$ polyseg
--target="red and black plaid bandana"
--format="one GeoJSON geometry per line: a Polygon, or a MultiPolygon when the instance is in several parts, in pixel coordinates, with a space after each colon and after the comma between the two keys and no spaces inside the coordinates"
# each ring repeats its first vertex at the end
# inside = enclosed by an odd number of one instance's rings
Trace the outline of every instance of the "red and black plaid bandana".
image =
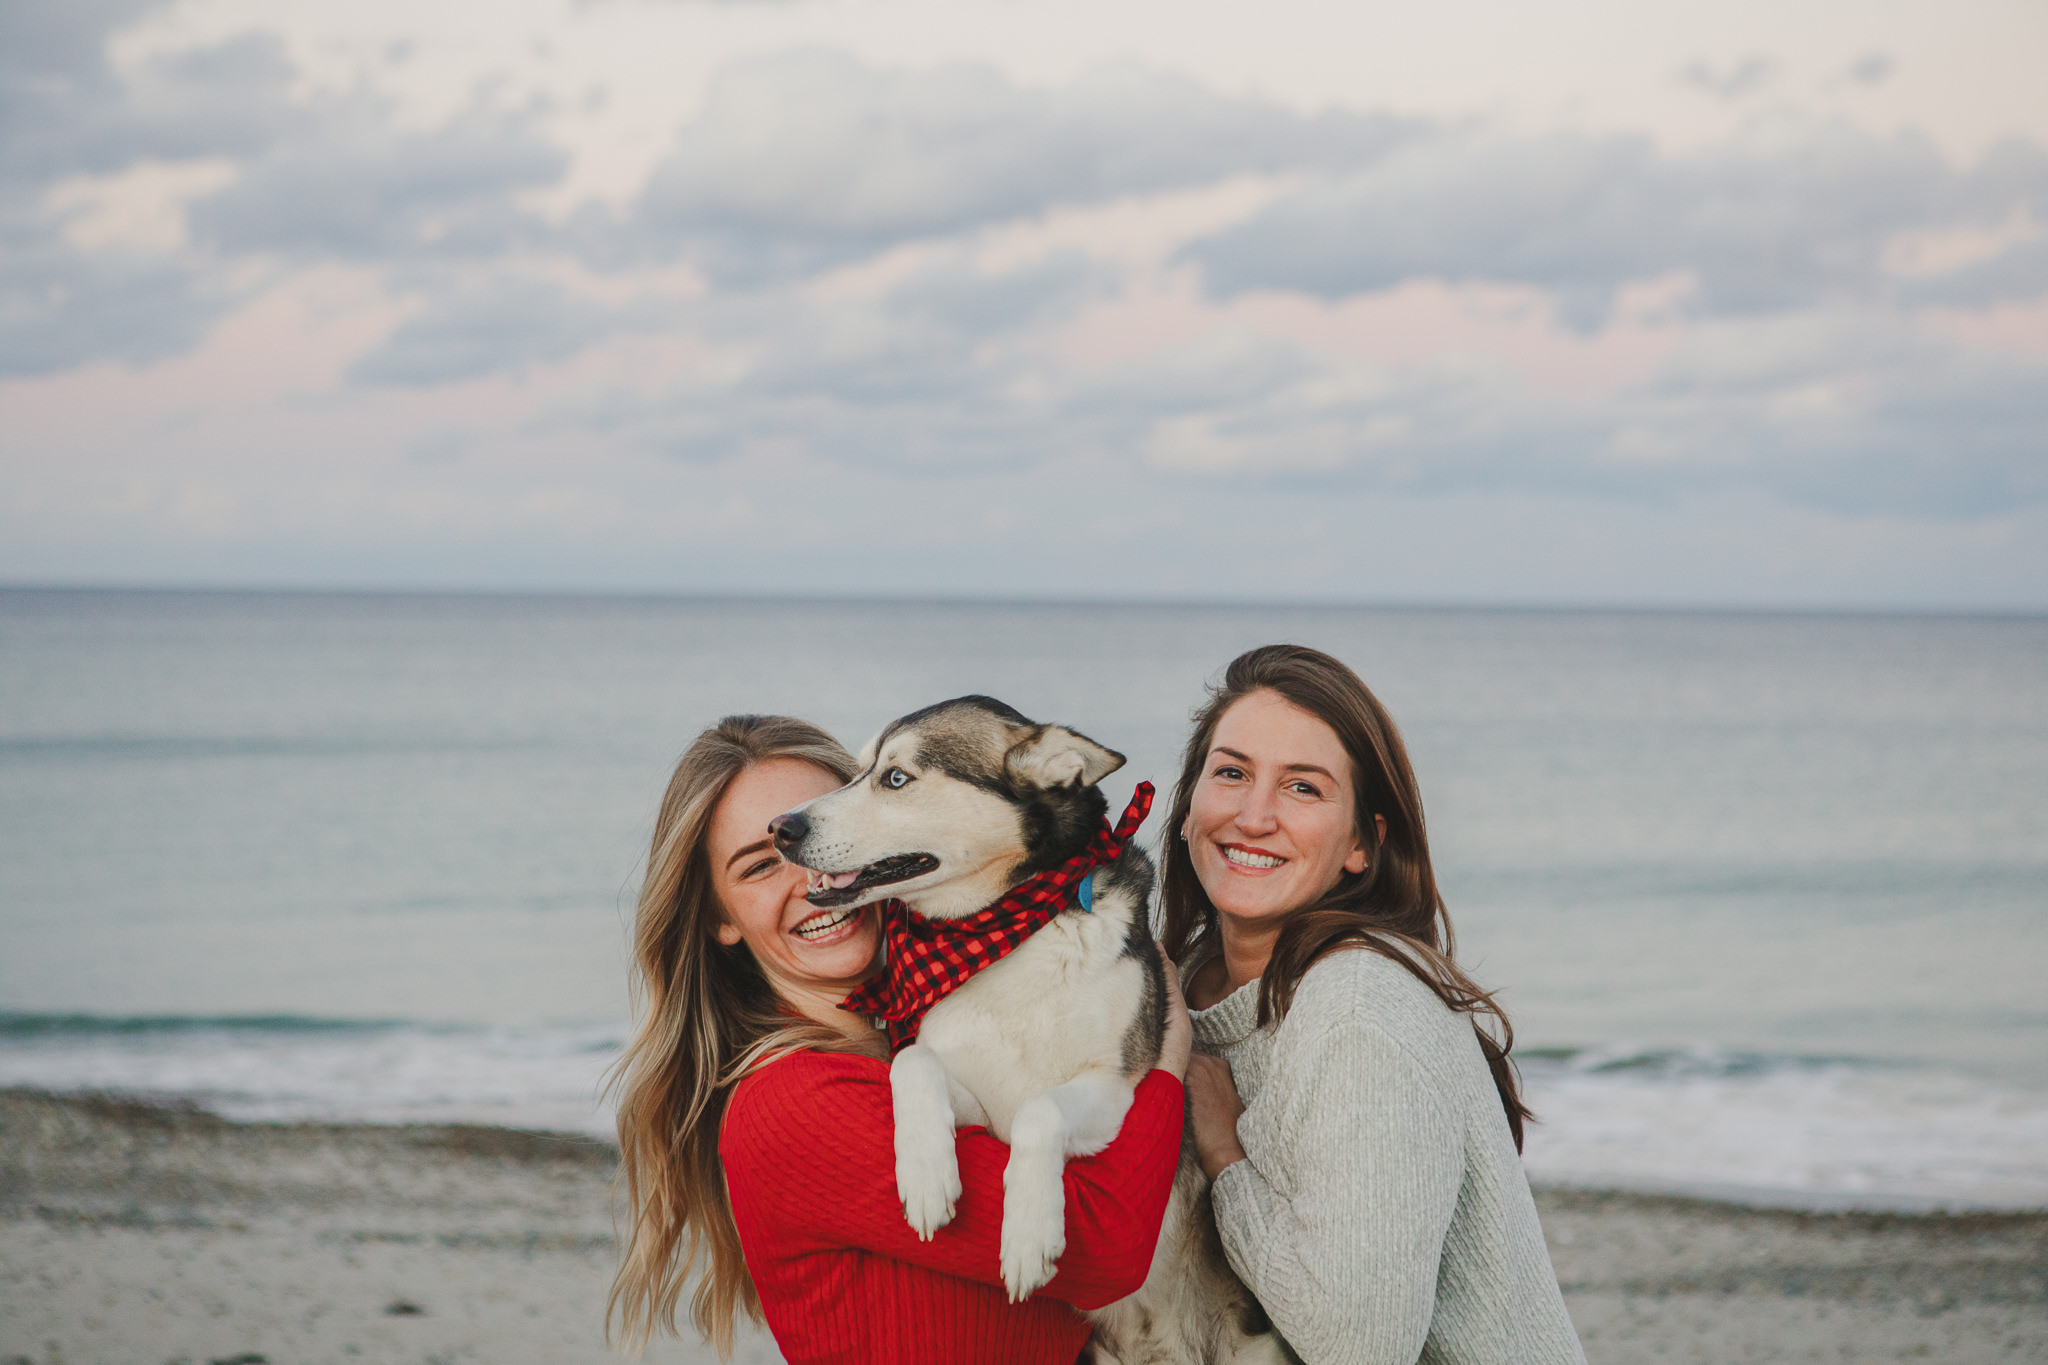
{"type": "Polygon", "coordinates": [[[884,1019],[892,1055],[914,1042],[925,1013],[978,972],[1001,959],[1069,905],[1073,888],[1096,867],[1113,862],[1149,812],[1154,790],[1150,782],[1141,782],[1114,829],[1105,821],[1084,850],[1061,865],[1030,877],[985,909],[958,920],[933,920],[917,915],[897,899],[880,902],[884,968],[841,1002],[841,1009],[884,1019]]]}

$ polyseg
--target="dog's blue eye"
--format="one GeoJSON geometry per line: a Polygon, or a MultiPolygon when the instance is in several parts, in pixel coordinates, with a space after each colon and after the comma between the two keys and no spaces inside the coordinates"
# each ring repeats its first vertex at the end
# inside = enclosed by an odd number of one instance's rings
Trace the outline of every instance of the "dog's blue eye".
{"type": "Polygon", "coordinates": [[[882,777],[883,785],[893,789],[899,789],[906,785],[912,779],[901,768],[890,768],[882,777]]]}

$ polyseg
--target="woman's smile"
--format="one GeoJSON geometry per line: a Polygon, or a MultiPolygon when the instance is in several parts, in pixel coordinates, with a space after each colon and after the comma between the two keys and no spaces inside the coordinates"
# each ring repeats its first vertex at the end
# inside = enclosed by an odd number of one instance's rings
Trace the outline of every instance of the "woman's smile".
{"type": "Polygon", "coordinates": [[[1235,870],[1257,875],[1269,872],[1282,866],[1288,860],[1269,851],[1236,844],[1220,845],[1223,856],[1235,870]]]}
{"type": "Polygon", "coordinates": [[[789,932],[813,945],[833,942],[860,932],[863,926],[860,922],[868,907],[843,907],[815,913],[804,919],[789,932]]]}

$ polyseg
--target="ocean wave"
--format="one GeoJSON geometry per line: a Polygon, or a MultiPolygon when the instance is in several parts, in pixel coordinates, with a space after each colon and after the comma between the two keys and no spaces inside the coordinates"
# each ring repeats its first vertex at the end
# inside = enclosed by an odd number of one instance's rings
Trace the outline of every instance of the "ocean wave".
{"type": "Polygon", "coordinates": [[[318,1033],[372,1033],[409,1026],[397,1021],[357,1020],[284,1015],[243,1015],[197,1016],[167,1015],[111,1016],[82,1013],[45,1013],[0,1011],[0,1038],[83,1038],[99,1036],[125,1037],[238,1032],[293,1034],[318,1033]]]}
{"type": "MultiPolygon", "coordinates": [[[[1901,1209],[2048,1208],[2048,1095],[1937,1067],[1844,1056],[1778,1054],[1725,1047],[1648,1048],[1614,1045],[1519,1052],[1529,1100],[1541,1120],[1530,1128],[1525,1165],[1538,1184],[1690,1194],[1767,1205],[1901,1209]]],[[[601,1092],[627,1036],[617,1020],[513,1027],[279,1016],[114,1016],[0,1013],[0,1084],[63,1092],[98,1091],[189,1102],[246,1121],[465,1122],[610,1135],[614,1118],[601,1092]]]]}
{"type": "Polygon", "coordinates": [[[1960,857],[1837,858],[1790,857],[1700,862],[1666,858],[1651,862],[1556,862],[1540,866],[1491,864],[1479,857],[1469,857],[1459,867],[1462,894],[1471,900],[1513,904],[1535,901],[1577,906],[1596,904],[1633,906],[1656,901],[1680,901],[1697,906],[1721,904],[1750,907],[1808,900],[1834,904],[1846,898],[1872,897],[1923,907],[1960,894],[2038,893],[2048,882],[2048,866],[2034,849],[1999,858],[1976,854],[1960,857]]]}
{"type": "Polygon", "coordinates": [[[1840,1068],[1896,1070],[1898,1063],[1849,1055],[1813,1055],[1785,1054],[1702,1045],[1683,1047],[1644,1048],[1627,1045],[1604,1045],[1572,1048],[1518,1048],[1514,1055],[1525,1074],[1548,1075],[1623,1076],[1672,1080],[1712,1077],[1745,1077],[1784,1072],[1813,1072],[1840,1068]]]}
{"type": "Polygon", "coordinates": [[[13,1014],[0,1029],[0,1084],[61,1092],[97,1091],[194,1103],[229,1118],[247,1121],[456,1122],[608,1134],[613,1124],[600,1096],[605,1074],[624,1044],[622,1028],[611,1022],[525,1027],[268,1016],[118,1017],[13,1014]]]}
{"type": "Polygon", "coordinates": [[[1527,1095],[1541,1122],[1530,1129],[1526,1161],[1533,1180],[1559,1185],[1661,1191],[1793,1206],[1916,1209],[2048,1208],[2048,1095],[1937,1067],[1855,1057],[1793,1056],[1710,1047],[1645,1049],[1612,1047],[1532,1052],[1522,1061],[1527,1095]]]}
{"type": "Polygon", "coordinates": [[[406,755],[493,752],[546,747],[543,741],[524,738],[489,737],[465,738],[436,733],[430,736],[378,735],[349,736],[104,734],[94,735],[0,735],[0,761],[168,761],[257,758],[352,758],[406,755]]]}

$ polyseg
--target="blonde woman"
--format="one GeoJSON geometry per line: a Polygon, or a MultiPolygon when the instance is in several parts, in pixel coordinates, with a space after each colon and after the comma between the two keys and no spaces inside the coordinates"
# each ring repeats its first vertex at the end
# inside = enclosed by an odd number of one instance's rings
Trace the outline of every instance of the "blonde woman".
{"type": "Polygon", "coordinates": [[[769,1326],[790,1365],[836,1362],[1074,1362],[1090,1328],[1078,1312],[1131,1294],[1144,1280],[1169,1194],[1180,1144],[1188,1028],[1177,998],[1161,1066],[1142,1083],[1121,1135],[1102,1153],[1067,1165],[1068,1242],[1056,1278],[1024,1303],[1009,1304],[1000,1281],[998,1247],[1006,1148],[980,1128],[958,1134],[962,1193],[954,1220],[927,1242],[915,1237],[897,1204],[886,1042],[870,1021],[838,1007],[875,966],[879,930],[873,909],[819,911],[805,900],[805,872],[781,861],[766,831],[770,819],[855,778],[855,761],[823,730],[791,717],[733,716],[702,732],[679,761],[658,816],[637,918],[635,976],[642,1017],[618,1070],[622,1176],[632,1227],[607,1311],[635,1346],[660,1329],[675,1332],[679,1299],[694,1273],[691,1319],[727,1355],[740,1311],[769,1326]]]}

